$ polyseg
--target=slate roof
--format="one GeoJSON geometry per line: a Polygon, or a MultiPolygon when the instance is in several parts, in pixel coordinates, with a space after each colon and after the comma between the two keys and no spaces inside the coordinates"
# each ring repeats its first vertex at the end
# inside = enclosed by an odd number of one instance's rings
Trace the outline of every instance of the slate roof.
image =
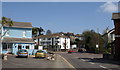
{"type": "Polygon", "coordinates": [[[69,37],[59,34],[52,34],[50,35],[42,35],[35,37],[32,38],[34,39],[43,38],[47,38],[60,37],[67,38],[69,37]]]}
{"type": "MultiPolygon", "coordinates": [[[[11,27],[23,28],[32,28],[32,24],[29,22],[13,22],[13,26],[11,27]]],[[[4,25],[6,27],[9,25],[4,25]]]]}
{"type": "Polygon", "coordinates": [[[3,38],[3,41],[1,42],[10,43],[34,43],[33,39],[31,38],[14,38],[7,37],[3,38]]]}

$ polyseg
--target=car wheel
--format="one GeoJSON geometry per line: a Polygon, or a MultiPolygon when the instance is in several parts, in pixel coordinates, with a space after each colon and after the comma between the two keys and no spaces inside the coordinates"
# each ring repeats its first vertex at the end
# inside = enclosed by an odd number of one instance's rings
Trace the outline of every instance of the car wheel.
{"type": "Polygon", "coordinates": [[[28,58],[28,56],[25,57],[28,58]]]}

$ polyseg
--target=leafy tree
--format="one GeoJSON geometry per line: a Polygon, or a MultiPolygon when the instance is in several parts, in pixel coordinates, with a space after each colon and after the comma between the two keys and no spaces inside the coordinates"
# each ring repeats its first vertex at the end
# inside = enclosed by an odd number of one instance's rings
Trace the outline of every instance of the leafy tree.
{"type": "Polygon", "coordinates": [[[2,22],[0,22],[0,32],[1,30],[0,35],[0,54],[2,51],[2,47],[1,49],[2,45],[2,39],[9,29],[7,29],[2,35],[2,30],[3,26],[7,26],[8,28],[12,26],[13,26],[13,22],[10,18],[2,17],[2,22]]]}
{"type": "Polygon", "coordinates": [[[37,35],[39,31],[39,28],[35,27],[33,28],[32,29],[32,35],[38,36],[37,35]]]}
{"type": "MultiPolygon", "coordinates": [[[[44,34],[41,33],[45,31],[44,30],[42,27],[37,28],[39,27],[35,27],[33,28],[32,29],[32,35],[39,36],[44,34]]],[[[39,44],[39,37],[38,39],[38,46],[39,44]]]]}
{"type": "Polygon", "coordinates": [[[39,27],[36,27],[32,28],[32,35],[39,36],[40,35],[44,35],[41,33],[45,31],[44,30],[42,27],[38,28],[39,27]]]}
{"type": "Polygon", "coordinates": [[[99,44],[99,51],[101,52],[103,49],[103,41],[102,36],[98,33],[97,33],[93,30],[89,31],[88,29],[88,31],[84,31],[82,35],[83,35],[83,36],[85,47],[87,51],[91,51],[95,52],[96,50],[96,44],[99,44]]]}

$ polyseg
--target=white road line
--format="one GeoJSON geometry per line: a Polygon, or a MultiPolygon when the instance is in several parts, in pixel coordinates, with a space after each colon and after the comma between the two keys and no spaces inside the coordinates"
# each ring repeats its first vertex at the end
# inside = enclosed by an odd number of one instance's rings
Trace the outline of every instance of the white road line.
{"type": "Polygon", "coordinates": [[[93,64],[94,64],[96,63],[90,62],[88,63],[93,64]]]}
{"type": "Polygon", "coordinates": [[[107,70],[111,70],[113,69],[109,69],[107,70]]]}
{"type": "Polygon", "coordinates": [[[72,68],[76,70],[74,66],[69,63],[65,58],[60,55],[58,56],[60,57],[72,68]]]}
{"type": "Polygon", "coordinates": [[[86,61],[87,60],[81,59],[82,61],[86,61]]]}
{"type": "Polygon", "coordinates": [[[105,68],[106,70],[107,67],[100,65],[98,65],[102,68],[105,68]]]}

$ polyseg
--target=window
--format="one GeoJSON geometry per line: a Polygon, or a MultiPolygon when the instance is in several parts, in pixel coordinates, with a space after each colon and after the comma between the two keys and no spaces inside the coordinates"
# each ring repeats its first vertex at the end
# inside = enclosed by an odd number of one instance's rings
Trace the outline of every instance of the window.
{"type": "Polygon", "coordinates": [[[10,31],[7,31],[6,34],[6,36],[9,36],[10,31]]]}
{"type": "Polygon", "coordinates": [[[3,48],[2,46],[3,50],[7,49],[7,44],[3,43],[3,48]]]}
{"type": "Polygon", "coordinates": [[[48,40],[51,40],[51,38],[48,38],[48,40]]]}
{"type": "Polygon", "coordinates": [[[42,39],[45,40],[45,38],[42,39]]]}
{"type": "Polygon", "coordinates": [[[29,46],[26,46],[26,49],[29,49],[29,46]]]}
{"type": "Polygon", "coordinates": [[[23,37],[26,37],[26,31],[23,32],[23,37]]]}
{"type": "Polygon", "coordinates": [[[56,37],[56,39],[59,39],[59,37],[56,37]]]}
{"type": "Polygon", "coordinates": [[[38,49],[38,45],[36,45],[35,44],[34,49],[38,49]]]}

